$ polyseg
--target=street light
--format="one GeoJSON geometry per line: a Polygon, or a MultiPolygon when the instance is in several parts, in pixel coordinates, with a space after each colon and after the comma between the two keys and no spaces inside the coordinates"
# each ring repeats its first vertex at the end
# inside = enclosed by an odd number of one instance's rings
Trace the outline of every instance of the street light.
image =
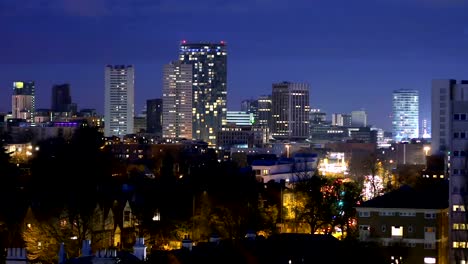
{"type": "Polygon", "coordinates": [[[424,150],[426,156],[428,156],[428,153],[431,148],[428,146],[424,146],[423,150],[424,150]]]}

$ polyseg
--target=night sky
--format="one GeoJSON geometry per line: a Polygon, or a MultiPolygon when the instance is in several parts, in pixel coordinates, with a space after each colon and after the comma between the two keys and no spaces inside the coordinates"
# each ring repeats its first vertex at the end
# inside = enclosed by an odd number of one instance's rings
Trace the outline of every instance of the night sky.
{"type": "Polygon", "coordinates": [[[430,118],[430,96],[431,80],[435,78],[468,79],[468,1],[459,0],[199,0],[0,0],[0,111],[11,111],[12,81],[17,80],[36,80],[36,108],[49,108],[52,84],[70,82],[72,89],[72,98],[79,108],[95,108],[103,114],[104,96],[104,65],[109,64],[134,64],[136,73],[135,94],[136,113],[141,112],[147,99],[161,97],[162,65],[177,58],[180,41],[225,41],[228,46],[228,110],[240,110],[240,100],[271,93],[271,83],[280,81],[307,82],[311,84],[311,106],[330,113],[366,109],[369,115],[369,123],[385,129],[391,129],[391,92],[396,89],[419,89],[421,97],[421,118],[430,118]]]}

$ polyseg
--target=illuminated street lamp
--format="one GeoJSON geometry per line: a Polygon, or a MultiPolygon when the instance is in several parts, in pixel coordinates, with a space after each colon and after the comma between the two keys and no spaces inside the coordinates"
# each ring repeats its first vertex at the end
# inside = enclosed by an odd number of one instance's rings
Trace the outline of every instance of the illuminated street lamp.
{"type": "Polygon", "coordinates": [[[424,150],[426,156],[428,156],[428,153],[431,148],[428,146],[424,146],[423,150],[424,150]]]}

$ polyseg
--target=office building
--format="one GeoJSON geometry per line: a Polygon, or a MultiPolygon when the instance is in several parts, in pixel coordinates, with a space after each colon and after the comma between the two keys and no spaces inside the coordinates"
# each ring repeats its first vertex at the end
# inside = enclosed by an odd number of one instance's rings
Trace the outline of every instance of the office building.
{"type": "Polygon", "coordinates": [[[34,123],[35,105],[35,85],[34,81],[14,81],[13,84],[12,107],[12,118],[24,119],[30,123],[34,123]]]}
{"type": "Polygon", "coordinates": [[[188,43],[183,40],[180,46],[179,58],[182,63],[192,64],[192,91],[193,95],[192,104],[192,117],[193,121],[192,134],[194,139],[206,141],[209,145],[215,145],[217,133],[226,122],[227,100],[227,54],[226,43],[222,42],[218,43],[188,43]]]}
{"type": "Polygon", "coordinates": [[[168,138],[175,139],[179,138],[192,139],[192,65],[184,63],[180,61],[176,61],[165,65],[163,71],[163,115],[162,130],[163,138],[168,138]]]}
{"type": "Polygon", "coordinates": [[[331,124],[334,126],[350,127],[352,126],[352,122],[351,115],[349,114],[333,113],[332,116],[331,124]]]}
{"type": "Polygon", "coordinates": [[[367,115],[366,111],[362,110],[358,110],[356,111],[352,111],[351,114],[351,126],[356,127],[366,127],[367,125],[367,115]]]}
{"type": "Polygon", "coordinates": [[[271,95],[262,95],[258,97],[258,119],[256,123],[260,126],[269,128],[270,132],[271,130],[272,118],[271,114],[272,108],[272,100],[271,95]]]}
{"type": "Polygon", "coordinates": [[[134,130],[134,67],[131,65],[107,65],[105,68],[105,98],[104,113],[105,126],[104,133],[106,137],[115,136],[123,138],[126,134],[132,134],[134,130]]]}
{"type": "Polygon", "coordinates": [[[399,142],[403,140],[407,141],[414,138],[419,138],[419,92],[416,90],[411,90],[402,89],[393,91],[392,110],[392,133],[394,141],[399,142]]]}
{"type": "Polygon", "coordinates": [[[253,125],[254,122],[254,118],[252,113],[250,113],[242,111],[227,111],[227,123],[229,124],[233,124],[241,126],[249,126],[253,125]]]}
{"type": "Polygon", "coordinates": [[[66,83],[67,84],[54,85],[52,88],[51,109],[54,112],[71,112],[72,102],[70,90],[70,85],[66,83]]]}
{"type": "Polygon", "coordinates": [[[308,137],[309,131],[309,115],[310,111],[309,96],[309,84],[305,83],[299,83],[284,82],[280,83],[272,84],[272,115],[273,127],[272,134],[273,138],[281,140],[304,140],[308,137]]]}
{"type": "Polygon", "coordinates": [[[155,134],[156,137],[162,137],[162,118],[163,110],[162,105],[163,103],[161,98],[156,98],[158,99],[150,99],[146,101],[147,103],[146,122],[146,129],[147,133],[155,134]]]}

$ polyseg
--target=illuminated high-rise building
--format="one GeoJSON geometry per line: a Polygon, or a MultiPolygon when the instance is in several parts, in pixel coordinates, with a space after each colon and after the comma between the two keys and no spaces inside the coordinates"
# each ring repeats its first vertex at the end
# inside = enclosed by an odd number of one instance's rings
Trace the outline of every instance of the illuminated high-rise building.
{"type": "Polygon", "coordinates": [[[272,119],[271,121],[272,115],[271,116],[272,108],[272,100],[271,95],[262,95],[260,96],[259,96],[257,101],[258,103],[258,117],[257,124],[260,126],[269,128],[271,132],[272,119]]]}
{"type": "Polygon", "coordinates": [[[27,122],[34,123],[35,105],[35,85],[34,81],[14,81],[13,84],[12,107],[12,114],[13,118],[18,118],[25,119],[27,122]]]}
{"type": "Polygon", "coordinates": [[[134,67],[131,65],[108,65],[105,69],[105,103],[104,107],[105,115],[104,114],[105,126],[104,133],[106,137],[113,136],[123,137],[128,134],[132,134],[134,131],[134,67]]]}
{"type": "Polygon", "coordinates": [[[392,134],[393,138],[397,143],[403,140],[407,140],[419,137],[419,92],[416,90],[411,90],[401,89],[393,91],[392,117],[393,115],[392,126],[393,129],[392,134]]]}
{"type": "Polygon", "coordinates": [[[227,97],[227,56],[226,45],[224,42],[216,43],[189,43],[182,41],[180,48],[179,57],[180,61],[192,65],[192,80],[193,102],[192,106],[193,132],[193,138],[204,141],[211,145],[216,145],[216,137],[222,126],[226,125],[227,97]]]}
{"type": "Polygon", "coordinates": [[[179,138],[192,139],[192,65],[184,63],[180,61],[176,61],[165,65],[163,71],[163,117],[162,138],[179,138]]]}
{"type": "Polygon", "coordinates": [[[284,82],[280,83],[272,84],[272,115],[273,127],[272,136],[276,139],[304,140],[309,136],[309,115],[310,111],[309,94],[309,84],[305,83],[299,83],[284,82]]]}

